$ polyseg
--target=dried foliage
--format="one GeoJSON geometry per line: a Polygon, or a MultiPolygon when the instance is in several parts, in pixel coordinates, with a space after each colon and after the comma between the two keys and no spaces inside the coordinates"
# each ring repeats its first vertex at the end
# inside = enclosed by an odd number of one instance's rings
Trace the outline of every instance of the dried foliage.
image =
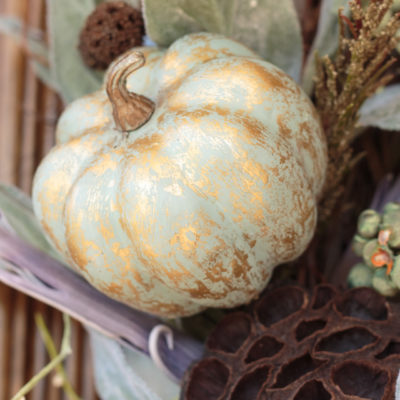
{"type": "Polygon", "coordinates": [[[231,313],[222,319],[207,339],[205,357],[193,365],[186,374],[182,387],[181,400],[240,400],[244,399],[265,400],[304,400],[363,399],[384,400],[393,399],[400,362],[400,342],[395,333],[399,328],[399,303],[390,302],[370,288],[358,288],[341,293],[334,287],[326,284],[317,286],[313,291],[308,292],[297,286],[284,286],[269,290],[247,309],[231,313]]]}
{"type": "Polygon", "coordinates": [[[320,204],[320,219],[325,222],[343,192],[343,178],[358,160],[360,155],[354,157],[351,145],[358,133],[357,128],[358,111],[365,100],[393,79],[393,75],[388,72],[389,68],[396,62],[396,58],[391,55],[399,40],[396,34],[400,27],[400,14],[393,15],[383,27],[383,21],[394,0],[370,0],[367,6],[363,7],[360,0],[350,1],[351,19],[343,15],[343,10],[339,10],[339,19],[340,29],[338,51],[333,60],[326,56],[321,58],[317,57],[317,70],[315,90],[316,105],[321,117],[328,143],[329,162],[326,182],[320,204]]]}
{"type": "Polygon", "coordinates": [[[95,9],[88,17],[83,28],[80,32],[79,50],[83,60],[86,65],[91,68],[105,70],[113,60],[126,51],[134,47],[142,45],[144,33],[144,23],[141,11],[134,8],[122,1],[113,1],[99,4],[95,9]]]}

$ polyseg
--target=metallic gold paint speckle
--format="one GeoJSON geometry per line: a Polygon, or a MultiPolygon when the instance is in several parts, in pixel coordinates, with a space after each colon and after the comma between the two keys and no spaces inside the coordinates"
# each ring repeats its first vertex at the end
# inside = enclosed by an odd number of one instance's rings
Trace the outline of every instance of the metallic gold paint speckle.
{"type": "Polygon", "coordinates": [[[319,120],[309,99],[290,78],[243,46],[219,35],[195,34],[180,39],[166,52],[156,49],[143,49],[149,62],[128,78],[128,87],[152,99],[158,105],[151,119],[139,129],[124,136],[115,129],[111,107],[103,90],[79,100],[68,107],[60,120],[57,135],[59,144],[43,162],[36,175],[33,196],[35,210],[50,239],[92,284],[110,296],[144,311],[167,317],[190,315],[208,307],[230,307],[249,302],[265,287],[275,265],[298,257],[307,245],[312,235],[316,219],[316,198],[322,186],[326,167],[326,147],[319,120]]]}

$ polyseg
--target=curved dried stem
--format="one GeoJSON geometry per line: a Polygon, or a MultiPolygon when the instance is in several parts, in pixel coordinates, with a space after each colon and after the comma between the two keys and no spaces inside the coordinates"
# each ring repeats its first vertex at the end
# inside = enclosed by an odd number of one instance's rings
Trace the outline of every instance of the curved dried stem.
{"type": "Polygon", "coordinates": [[[145,61],[143,54],[137,51],[130,51],[119,58],[112,64],[106,77],[106,90],[113,108],[113,116],[117,127],[120,131],[127,132],[132,131],[138,128],[148,121],[153,113],[155,108],[154,102],[144,96],[129,92],[126,85],[128,76],[135,71],[144,65],[145,61]]]}

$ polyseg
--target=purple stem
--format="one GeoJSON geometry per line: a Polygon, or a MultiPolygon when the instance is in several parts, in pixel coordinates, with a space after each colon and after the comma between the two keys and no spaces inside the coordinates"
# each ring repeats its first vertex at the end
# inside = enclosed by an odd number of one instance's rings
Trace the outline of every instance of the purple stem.
{"type": "MultiPolygon", "coordinates": [[[[133,309],[106,296],[94,288],[83,279],[71,270],[52,258],[29,245],[13,234],[0,227],[0,258],[13,267],[9,270],[0,267],[0,281],[70,315],[83,323],[114,337],[118,341],[148,354],[148,337],[153,327],[163,322],[157,318],[133,309]],[[27,272],[38,279],[28,279],[26,273],[27,272]]],[[[165,340],[159,340],[159,350],[165,365],[178,380],[182,378],[184,373],[191,363],[202,357],[203,347],[200,343],[178,331],[174,329],[174,350],[169,350],[165,340]]]]}

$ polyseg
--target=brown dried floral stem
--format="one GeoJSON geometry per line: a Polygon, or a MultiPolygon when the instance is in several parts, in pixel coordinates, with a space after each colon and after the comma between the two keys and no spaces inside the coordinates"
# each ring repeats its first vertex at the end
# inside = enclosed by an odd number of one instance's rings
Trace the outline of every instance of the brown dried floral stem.
{"type": "Polygon", "coordinates": [[[321,117],[328,144],[328,155],[329,159],[326,183],[320,203],[320,220],[323,222],[327,220],[343,191],[343,180],[345,176],[358,160],[360,155],[354,157],[351,145],[359,132],[356,128],[358,117],[358,112],[364,101],[387,83],[394,77],[386,72],[396,60],[390,56],[398,41],[396,34],[400,26],[400,20],[399,15],[395,15],[382,27],[382,21],[389,10],[394,0],[371,0],[364,10],[359,0],[350,1],[351,19],[342,15],[342,10],[339,10],[339,19],[340,29],[337,55],[332,60],[327,56],[321,58],[317,57],[317,70],[315,91],[316,105],[321,117]]]}

